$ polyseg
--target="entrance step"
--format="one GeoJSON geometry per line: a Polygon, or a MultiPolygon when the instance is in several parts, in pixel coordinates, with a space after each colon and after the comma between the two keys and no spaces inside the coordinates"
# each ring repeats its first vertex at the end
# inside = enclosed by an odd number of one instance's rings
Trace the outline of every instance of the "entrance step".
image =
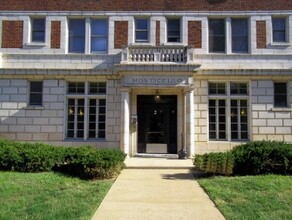
{"type": "Polygon", "coordinates": [[[138,157],[126,158],[125,163],[126,166],[125,169],[189,169],[193,168],[193,161],[190,159],[186,159],[186,160],[174,158],[153,157],[141,157],[141,154],[139,158],[139,155],[138,157]]]}

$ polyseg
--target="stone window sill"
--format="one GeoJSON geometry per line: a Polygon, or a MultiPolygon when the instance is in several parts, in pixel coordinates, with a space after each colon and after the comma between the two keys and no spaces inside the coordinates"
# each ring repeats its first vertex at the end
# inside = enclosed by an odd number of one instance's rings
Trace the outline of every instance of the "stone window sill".
{"type": "Polygon", "coordinates": [[[291,46],[291,44],[287,42],[272,42],[270,45],[273,47],[287,47],[291,46]]]}
{"type": "Polygon", "coordinates": [[[31,110],[41,110],[45,109],[44,106],[39,106],[29,105],[24,109],[31,110]]]}
{"type": "Polygon", "coordinates": [[[44,42],[32,42],[24,44],[28,47],[45,47],[48,45],[44,42]]]}
{"type": "Polygon", "coordinates": [[[275,107],[270,110],[273,112],[291,112],[292,110],[292,108],[286,107],[275,107]]]}

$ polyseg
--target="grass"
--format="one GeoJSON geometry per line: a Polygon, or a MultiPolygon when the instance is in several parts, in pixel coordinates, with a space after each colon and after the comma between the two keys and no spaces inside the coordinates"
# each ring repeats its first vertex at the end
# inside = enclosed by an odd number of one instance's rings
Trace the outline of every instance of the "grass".
{"type": "Polygon", "coordinates": [[[6,172],[0,172],[0,219],[6,220],[29,219],[50,219],[54,220],[65,219],[90,219],[108,191],[114,181],[111,180],[106,180],[86,181],[75,178],[64,176],[53,172],[41,173],[28,173],[6,172]]]}
{"type": "Polygon", "coordinates": [[[227,177],[217,177],[204,179],[200,179],[199,182],[223,214],[227,220],[230,219],[247,219],[251,220],[254,219],[258,220],[267,219],[292,219],[292,176],[268,175],[264,175],[262,176],[227,177]]]}

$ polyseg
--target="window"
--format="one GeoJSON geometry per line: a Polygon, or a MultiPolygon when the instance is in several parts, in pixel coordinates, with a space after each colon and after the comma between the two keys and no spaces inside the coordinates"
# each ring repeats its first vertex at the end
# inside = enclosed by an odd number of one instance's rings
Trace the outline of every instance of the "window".
{"type": "Polygon", "coordinates": [[[286,107],[288,106],[287,99],[287,83],[280,82],[278,83],[275,82],[274,85],[274,106],[277,107],[286,107]]]}
{"type": "Polygon", "coordinates": [[[217,140],[221,141],[226,140],[230,141],[247,140],[248,138],[248,83],[239,83],[229,82],[227,83],[209,83],[209,140],[217,140]]]}
{"type": "Polygon", "coordinates": [[[104,139],[106,135],[106,97],[105,99],[106,91],[106,82],[69,82],[67,86],[67,130],[66,137],[70,138],[86,140],[91,139],[104,139]]]}
{"type": "Polygon", "coordinates": [[[37,106],[42,105],[42,96],[43,82],[39,81],[33,81],[31,82],[30,83],[30,88],[29,101],[29,105],[35,105],[37,106]]]}
{"type": "Polygon", "coordinates": [[[85,20],[83,19],[71,19],[69,23],[69,52],[78,53],[84,53],[85,51],[85,20]]]}
{"type": "Polygon", "coordinates": [[[140,42],[144,43],[149,42],[148,37],[149,34],[148,33],[149,31],[148,22],[149,24],[148,19],[142,19],[138,18],[140,19],[136,19],[136,24],[135,22],[136,26],[135,35],[136,39],[135,42],[140,42]]]}
{"type": "Polygon", "coordinates": [[[45,19],[43,18],[33,18],[31,21],[32,26],[32,30],[31,41],[34,42],[45,42],[45,19]]]}
{"type": "Polygon", "coordinates": [[[286,42],[286,19],[284,18],[272,18],[272,22],[273,36],[273,42],[286,42]]]}
{"type": "Polygon", "coordinates": [[[247,19],[232,19],[232,24],[231,22],[232,30],[232,52],[248,52],[248,24],[247,19]]]}
{"type": "Polygon", "coordinates": [[[92,19],[91,22],[91,52],[103,52],[107,51],[108,47],[108,24],[107,20],[103,19],[92,19]]]}
{"type": "Polygon", "coordinates": [[[209,52],[225,52],[225,19],[209,19],[209,52]]]}
{"type": "Polygon", "coordinates": [[[226,84],[224,83],[209,83],[209,94],[215,95],[215,94],[219,95],[217,94],[226,94],[226,84]]]}
{"type": "Polygon", "coordinates": [[[181,40],[180,34],[181,36],[180,31],[180,19],[168,19],[167,24],[167,41],[170,42],[180,42],[181,40]]]}

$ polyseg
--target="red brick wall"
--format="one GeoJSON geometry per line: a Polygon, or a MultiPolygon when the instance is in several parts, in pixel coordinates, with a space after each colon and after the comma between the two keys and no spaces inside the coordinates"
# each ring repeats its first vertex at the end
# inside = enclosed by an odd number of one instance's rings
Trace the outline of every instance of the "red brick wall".
{"type": "Polygon", "coordinates": [[[61,30],[61,22],[59,21],[52,21],[51,24],[51,48],[56,48],[56,49],[60,48],[60,44],[61,30]]]}
{"type": "Polygon", "coordinates": [[[156,21],[156,46],[160,46],[160,21],[156,21]]]}
{"type": "Polygon", "coordinates": [[[138,1],[128,0],[111,1],[107,0],[50,0],[43,1],[39,0],[0,0],[0,10],[33,11],[110,11],[255,11],[262,10],[260,11],[271,10],[292,10],[292,0],[228,0],[210,3],[209,0],[142,0],[138,1]]]}
{"type": "Polygon", "coordinates": [[[188,21],[188,45],[189,45],[195,48],[202,48],[202,28],[201,21],[188,21]]]}
{"type": "Polygon", "coordinates": [[[266,22],[264,21],[256,21],[256,34],[257,44],[257,48],[266,48],[266,22]]]}
{"type": "Polygon", "coordinates": [[[128,45],[128,21],[115,21],[114,36],[114,48],[121,48],[128,45]]]}
{"type": "Polygon", "coordinates": [[[2,32],[2,48],[22,48],[23,46],[23,21],[3,21],[2,32]]]}

